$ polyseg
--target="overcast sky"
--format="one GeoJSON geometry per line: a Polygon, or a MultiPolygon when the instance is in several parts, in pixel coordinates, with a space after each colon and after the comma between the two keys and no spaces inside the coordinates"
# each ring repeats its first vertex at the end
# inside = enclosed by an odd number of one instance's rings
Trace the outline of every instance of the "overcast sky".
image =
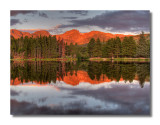
{"type": "Polygon", "coordinates": [[[39,30],[46,30],[50,32],[52,34],[60,34],[72,29],[76,29],[83,33],[93,31],[93,30],[98,31],[114,33],[133,34],[138,34],[142,31],[149,33],[150,31],[150,12],[148,11],[96,11],[92,10],[86,11],[88,10],[66,11],[65,10],[59,11],[30,11],[15,10],[11,11],[11,29],[16,29],[32,33],[39,30]]]}

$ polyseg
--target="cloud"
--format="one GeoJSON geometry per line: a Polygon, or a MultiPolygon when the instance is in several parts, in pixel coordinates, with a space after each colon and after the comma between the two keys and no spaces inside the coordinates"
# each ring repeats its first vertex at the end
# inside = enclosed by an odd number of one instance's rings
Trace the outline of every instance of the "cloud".
{"type": "Polygon", "coordinates": [[[63,91],[65,90],[69,91],[69,89],[72,93],[70,94],[78,97],[79,95],[85,97],[91,97],[95,99],[96,100],[100,100],[106,104],[106,108],[108,103],[112,104],[112,106],[116,106],[118,107],[114,110],[106,109],[104,111],[110,114],[116,114],[116,115],[120,114],[124,115],[131,114],[133,115],[138,114],[149,114],[150,110],[150,85],[146,84],[146,85],[143,89],[139,87],[139,85],[138,84],[126,85],[115,84],[111,84],[109,88],[106,87],[108,86],[102,86],[96,89],[87,89],[91,87],[89,87],[86,89],[76,87],[68,88],[63,88],[65,87],[59,88],[63,91]]]}
{"type": "Polygon", "coordinates": [[[22,92],[17,92],[13,90],[10,91],[11,96],[17,96],[22,92]]]}
{"type": "Polygon", "coordinates": [[[28,22],[28,19],[24,19],[23,22],[28,22]]]}
{"type": "MultiPolygon", "coordinates": [[[[10,12],[11,16],[16,16],[20,14],[24,15],[29,14],[37,14],[38,12],[39,11],[33,10],[11,10],[10,12]]],[[[39,12],[39,15],[41,17],[48,18],[48,15],[47,14],[43,12],[39,12]]]]}
{"type": "Polygon", "coordinates": [[[33,115],[41,115],[39,114],[44,115],[84,115],[88,114],[92,115],[99,114],[103,115],[104,113],[105,112],[96,111],[89,109],[87,109],[85,108],[86,102],[82,101],[82,100],[74,102],[70,102],[67,106],[66,104],[65,106],[60,104],[57,106],[53,104],[53,106],[44,106],[40,107],[33,103],[27,102],[24,101],[20,102],[16,100],[11,99],[11,114],[14,115],[30,115],[28,114],[33,115]]]}
{"type": "Polygon", "coordinates": [[[77,17],[62,17],[62,19],[77,19],[77,17]]]}
{"type": "Polygon", "coordinates": [[[62,24],[59,24],[49,29],[46,30],[50,32],[52,32],[50,33],[57,35],[55,34],[59,34],[63,32],[61,28],[60,29],[61,25],[62,24]]]}
{"type": "Polygon", "coordinates": [[[88,11],[84,10],[67,10],[65,11],[64,9],[63,11],[59,11],[60,13],[64,13],[65,12],[79,15],[84,16],[86,16],[88,13],[88,11]]]}
{"type": "Polygon", "coordinates": [[[22,24],[19,19],[11,19],[11,26],[18,24],[22,24]]]}
{"type": "Polygon", "coordinates": [[[96,17],[84,19],[78,20],[74,20],[68,21],[72,24],[62,25],[61,28],[73,27],[90,26],[97,26],[101,28],[106,29],[107,28],[111,30],[109,31],[115,32],[126,31],[131,32],[142,31],[148,31],[149,33],[150,27],[150,15],[149,11],[107,11],[103,13],[103,14],[95,16],[96,17]]]}
{"type": "Polygon", "coordinates": [[[88,14],[88,11],[82,10],[70,10],[72,11],[67,11],[70,13],[82,15],[84,16],[88,14]]]}
{"type": "Polygon", "coordinates": [[[29,10],[11,10],[10,12],[11,16],[17,16],[19,14],[25,15],[26,14],[31,14],[29,13],[34,14],[38,12],[34,10],[27,11],[29,10]]]}
{"type": "Polygon", "coordinates": [[[48,15],[47,14],[43,12],[39,12],[39,16],[46,18],[48,18],[48,15]]]}
{"type": "Polygon", "coordinates": [[[27,32],[31,33],[42,30],[45,30],[51,33],[57,35],[55,34],[59,34],[62,33],[62,29],[60,28],[61,26],[61,24],[59,24],[55,26],[48,29],[40,29],[42,28],[34,29],[17,29],[23,32],[27,32]]]}

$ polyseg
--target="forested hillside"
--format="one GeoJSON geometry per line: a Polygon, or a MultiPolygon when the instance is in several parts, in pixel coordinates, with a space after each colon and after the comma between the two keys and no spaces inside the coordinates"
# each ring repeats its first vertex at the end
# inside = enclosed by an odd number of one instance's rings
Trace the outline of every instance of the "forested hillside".
{"type": "Polygon", "coordinates": [[[64,39],[59,38],[58,40],[56,36],[42,36],[40,35],[36,37],[29,37],[27,36],[16,39],[13,36],[11,39],[11,58],[23,58],[27,59],[32,58],[37,58],[41,59],[48,58],[65,58],[65,57],[82,59],[93,58],[122,58],[126,57],[137,58],[149,58],[150,56],[150,40],[145,36],[143,32],[139,35],[139,38],[135,38],[132,36],[124,37],[123,40],[119,37],[118,36],[114,38],[109,39],[106,41],[101,41],[100,38],[95,39],[93,38],[90,39],[89,43],[81,45],[75,44],[71,42],[69,45],[64,39]]]}

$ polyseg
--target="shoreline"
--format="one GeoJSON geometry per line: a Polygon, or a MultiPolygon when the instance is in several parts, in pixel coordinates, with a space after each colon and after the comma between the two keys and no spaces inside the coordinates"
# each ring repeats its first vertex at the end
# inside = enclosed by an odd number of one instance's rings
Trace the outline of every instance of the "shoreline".
{"type": "Polygon", "coordinates": [[[131,62],[129,61],[133,62],[137,62],[135,61],[142,62],[150,62],[150,58],[111,58],[113,59],[109,58],[90,58],[89,61],[122,61],[126,62],[124,61],[131,62]]]}
{"type": "MultiPolygon", "coordinates": [[[[124,61],[129,62],[137,62],[135,61],[142,62],[150,62],[150,58],[112,58],[114,59],[108,58],[88,58],[90,59],[85,59],[83,60],[90,61],[121,61],[126,62],[124,61]]],[[[43,59],[37,58],[26,59],[20,58],[16,58],[14,59],[9,59],[12,61],[78,61],[78,59],[76,58],[47,58],[43,59]]]]}

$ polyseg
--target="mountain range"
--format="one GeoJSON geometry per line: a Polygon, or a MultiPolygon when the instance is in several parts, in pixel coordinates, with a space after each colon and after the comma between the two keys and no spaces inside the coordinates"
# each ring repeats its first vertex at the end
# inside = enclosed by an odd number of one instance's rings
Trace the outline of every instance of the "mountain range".
{"type": "MultiPolygon", "coordinates": [[[[76,43],[79,45],[90,43],[89,42],[91,38],[97,39],[98,38],[103,42],[104,40],[104,42],[112,38],[118,37],[122,40],[125,36],[133,36],[136,41],[139,37],[139,35],[129,35],[119,34],[115,34],[107,33],[99,31],[93,31],[85,33],[81,33],[77,30],[75,29],[73,29],[69,31],[64,32],[66,33],[56,35],[57,40],[58,39],[62,39],[69,44],[71,43],[75,44],[76,43]]],[[[10,32],[10,36],[15,38],[16,39],[20,38],[21,37],[26,37],[24,36],[32,37],[33,35],[33,39],[34,38],[42,36],[54,36],[52,35],[48,32],[49,31],[43,30],[37,31],[33,33],[25,32],[20,31],[15,29],[11,29],[10,32]]],[[[146,35],[148,39],[150,38],[150,34],[145,34],[145,37],[146,35]]]]}

